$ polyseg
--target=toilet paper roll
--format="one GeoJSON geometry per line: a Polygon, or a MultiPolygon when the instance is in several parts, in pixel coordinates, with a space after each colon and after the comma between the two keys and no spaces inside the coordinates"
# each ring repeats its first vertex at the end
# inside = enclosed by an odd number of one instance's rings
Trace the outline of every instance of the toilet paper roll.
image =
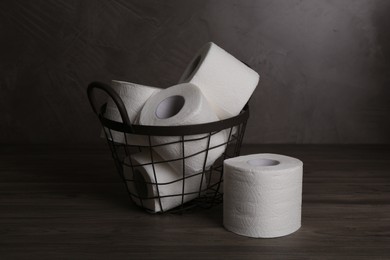
{"type": "MultiPolygon", "coordinates": [[[[118,93],[122,100],[127,111],[130,121],[132,124],[136,123],[136,120],[141,109],[145,103],[147,99],[160,90],[159,88],[151,87],[123,81],[112,80],[111,87],[118,93]]],[[[122,122],[121,116],[113,100],[110,97],[107,101],[106,111],[104,115],[106,118],[115,121],[122,122]]],[[[133,145],[148,145],[148,140],[145,136],[139,135],[130,134],[126,134],[127,143],[133,145]]],[[[111,136],[107,129],[104,129],[108,135],[108,138],[118,143],[125,143],[125,137],[124,133],[111,130],[111,136]]],[[[105,138],[104,132],[100,135],[105,138]]]]}
{"type": "Polygon", "coordinates": [[[274,154],[255,154],[228,159],[224,161],[224,189],[223,222],[226,229],[238,234],[251,237],[264,238],[278,237],[287,235],[299,229],[301,225],[302,178],[303,163],[299,160],[291,157],[274,154]]]}
{"type": "Polygon", "coordinates": [[[144,165],[142,166],[137,166],[132,170],[129,157],[125,159],[124,174],[130,192],[140,197],[149,199],[143,199],[141,204],[141,199],[134,196],[132,196],[133,201],[138,205],[148,209],[152,212],[158,212],[162,211],[161,208],[165,211],[176,207],[182,205],[182,194],[188,194],[184,196],[184,203],[199,197],[199,190],[207,188],[205,175],[202,179],[202,174],[186,177],[184,181],[184,193],[183,191],[183,181],[181,180],[183,176],[174,171],[167,163],[155,163],[163,160],[156,154],[153,155],[154,166],[151,165],[150,152],[143,152],[138,154],[132,155],[131,163],[134,165],[144,165]],[[161,196],[161,205],[159,200],[157,196],[161,196]],[[156,176],[154,174],[153,167],[155,171],[156,176]]]}
{"type": "MultiPolygon", "coordinates": [[[[171,126],[186,125],[206,123],[219,120],[213,111],[197,86],[190,83],[184,83],[176,85],[161,91],[151,97],[145,104],[140,114],[139,121],[139,125],[166,126],[171,126]]],[[[188,135],[184,137],[184,154],[182,143],[177,143],[182,137],[170,136],[152,136],[151,138],[153,145],[161,145],[153,148],[164,160],[175,160],[168,163],[178,172],[183,172],[183,155],[188,158],[185,159],[185,175],[202,172],[204,164],[208,142],[207,134],[201,134],[199,135],[188,135]]],[[[227,141],[227,135],[226,130],[213,134],[210,139],[210,147],[216,147],[208,150],[205,168],[208,169],[218,157],[220,157],[225,150],[226,145],[223,144],[227,141]]]]}
{"type": "Polygon", "coordinates": [[[224,119],[238,115],[248,101],[256,87],[259,81],[259,74],[215,44],[211,42],[205,45],[195,56],[185,70],[180,79],[180,83],[185,82],[193,83],[199,87],[220,119],[224,119]]]}

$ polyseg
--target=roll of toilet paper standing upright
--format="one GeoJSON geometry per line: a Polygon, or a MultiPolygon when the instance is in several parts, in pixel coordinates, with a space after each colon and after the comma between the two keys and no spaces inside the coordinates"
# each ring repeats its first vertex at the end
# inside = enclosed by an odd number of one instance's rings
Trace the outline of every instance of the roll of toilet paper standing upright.
{"type": "MultiPolygon", "coordinates": [[[[219,120],[213,111],[197,86],[190,83],[183,83],[166,89],[159,92],[148,99],[140,113],[139,121],[139,125],[165,126],[171,126],[188,125],[206,123],[219,120]]],[[[183,172],[183,162],[182,158],[186,156],[185,163],[185,175],[201,172],[203,169],[206,154],[207,158],[205,166],[207,170],[214,162],[225,150],[226,145],[224,144],[227,140],[227,134],[225,130],[211,135],[208,154],[204,151],[208,148],[208,134],[190,135],[184,136],[184,152],[182,143],[180,143],[181,137],[175,136],[152,136],[151,139],[154,145],[160,145],[153,148],[164,160],[171,160],[170,165],[178,172],[183,172]]]]}
{"type": "Polygon", "coordinates": [[[250,237],[267,238],[284,236],[296,231],[300,228],[301,224],[302,180],[303,163],[299,160],[291,157],[274,154],[256,154],[232,158],[224,161],[224,188],[223,221],[225,228],[235,233],[250,237]]]}
{"type": "MultiPolygon", "coordinates": [[[[147,99],[160,90],[159,88],[151,87],[123,81],[112,80],[111,87],[118,93],[122,100],[126,109],[131,123],[134,124],[140,111],[147,99]]],[[[107,103],[106,111],[104,117],[111,120],[115,121],[122,122],[121,116],[114,102],[111,98],[108,98],[107,103]]],[[[130,134],[126,134],[127,143],[133,145],[148,145],[148,140],[145,136],[139,135],[130,134]]],[[[110,135],[107,128],[105,130],[110,140],[111,140],[111,134],[113,140],[118,143],[125,143],[125,135],[121,132],[119,132],[112,130],[110,135]]],[[[102,132],[102,137],[105,137],[104,132],[102,132]]]]}
{"type": "Polygon", "coordinates": [[[224,119],[238,115],[249,99],[258,84],[259,78],[258,73],[253,70],[214,43],[209,42],[197,53],[185,70],[180,79],[180,83],[185,82],[189,82],[197,85],[205,96],[216,113],[219,119],[224,119]]]}
{"type": "Polygon", "coordinates": [[[131,195],[133,200],[136,204],[154,212],[166,211],[181,205],[182,203],[182,194],[188,194],[184,196],[183,204],[198,197],[200,189],[206,189],[206,178],[200,174],[187,177],[184,182],[184,193],[183,190],[183,185],[182,176],[172,169],[166,162],[158,163],[163,161],[157,154],[153,154],[154,165],[152,167],[150,153],[148,152],[143,152],[138,154],[132,155],[132,160],[128,157],[125,159],[124,174],[130,193],[137,195],[135,196],[131,195]],[[129,166],[134,165],[134,170],[129,166]],[[161,205],[159,198],[161,198],[161,205]]]}

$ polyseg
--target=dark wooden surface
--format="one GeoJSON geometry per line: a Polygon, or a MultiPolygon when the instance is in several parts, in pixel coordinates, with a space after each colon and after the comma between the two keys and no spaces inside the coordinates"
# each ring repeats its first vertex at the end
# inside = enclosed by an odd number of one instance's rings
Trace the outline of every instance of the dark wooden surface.
{"type": "Polygon", "coordinates": [[[0,149],[0,259],[217,259],[357,259],[390,259],[390,146],[301,146],[271,145],[244,147],[243,154],[265,152],[281,153],[299,158],[304,162],[303,210],[302,227],[298,232],[285,237],[273,239],[254,239],[236,235],[225,230],[222,225],[222,207],[218,206],[210,210],[201,210],[181,215],[154,215],[145,213],[129,201],[124,187],[116,173],[107,146],[71,146],[20,146],[2,145],[0,149]]]}

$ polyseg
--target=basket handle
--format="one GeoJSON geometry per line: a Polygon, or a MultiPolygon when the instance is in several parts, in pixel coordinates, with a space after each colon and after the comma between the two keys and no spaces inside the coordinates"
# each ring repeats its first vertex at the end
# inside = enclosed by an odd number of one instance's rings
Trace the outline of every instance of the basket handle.
{"type": "Polygon", "coordinates": [[[126,108],[122,100],[115,90],[107,84],[99,82],[93,82],[88,85],[88,87],[87,92],[89,100],[90,103],[95,114],[97,114],[100,118],[101,114],[98,111],[97,107],[97,103],[95,94],[94,94],[96,89],[99,89],[103,91],[109,96],[111,97],[118,109],[122,119],[122,122],[130,127],[131,131],[132,130],[132,126],[129,118],[127,112],[126,108]]]}

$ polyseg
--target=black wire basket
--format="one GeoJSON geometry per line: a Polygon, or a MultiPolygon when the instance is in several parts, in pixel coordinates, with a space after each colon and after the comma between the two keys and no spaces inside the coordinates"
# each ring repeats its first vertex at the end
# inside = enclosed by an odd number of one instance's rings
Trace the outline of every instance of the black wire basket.
{"type": "Polygon", "coordinates": [[[209,208],[222,202],[223,194],[223,160],[239,155],[247,121],[249,117],[249,108],[247,104],[239,115],[223,120],[203,124],[176,126],[151,126],[131,124],[126,109],[119,95],[109,86],[103,83],[93,82],[88,87],[87,94],[93,110],[98,117],[102,126],[118,172],[125,185],[130,197],[136,204],[149,212],[157,213],[172,212],[181,212],[196,207],[209,208]],[[97,106],[96,90],[100,90],[112,98],[122,118],[122,122],[113,121],[105,117],[107,103],[97,106]],[[173,146],[180,155],[173,158],[160,158],[156,150],[168,148],[173,146]],[[131,139],[136,138],[142,138],[143,143],[134,144],[131,139]],[[122,135],[123,142],[117,142],[115,136],[122,135]],[[161,142],[161,137],[165,138],[166,142],[161,142]],[[195,152],[193,147],[200,147],[195,152]],[[188,169],[190,163],[193,167],[188,169]]]}

